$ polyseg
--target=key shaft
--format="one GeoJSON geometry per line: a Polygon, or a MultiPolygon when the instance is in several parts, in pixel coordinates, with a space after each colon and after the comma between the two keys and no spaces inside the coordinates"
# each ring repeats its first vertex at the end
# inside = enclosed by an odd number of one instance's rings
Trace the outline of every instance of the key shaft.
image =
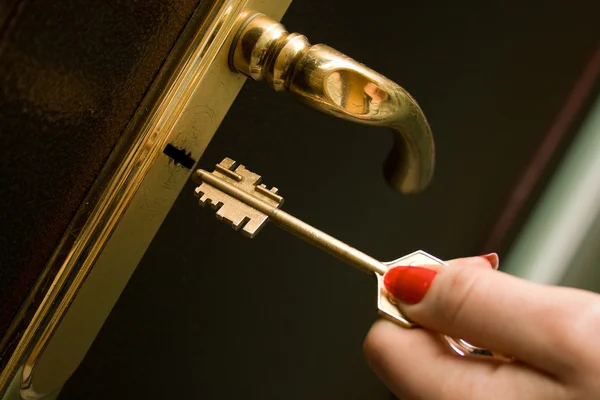
{"type": "Polygon", "coordinates": [[[215,176],[211,173],[207,171],[199,169],[194,174],[194,180],[198,183],[204,182],[220,190],[225,193],[267,215],[270,221],[275,223],[282,228],[309,243],[350,264],[366,272],[372,272],[383,275],[387,272],[388,268],[385,264],[304,222],[299,219],[260,199],[252,195],[230,183],[215,176]]]}

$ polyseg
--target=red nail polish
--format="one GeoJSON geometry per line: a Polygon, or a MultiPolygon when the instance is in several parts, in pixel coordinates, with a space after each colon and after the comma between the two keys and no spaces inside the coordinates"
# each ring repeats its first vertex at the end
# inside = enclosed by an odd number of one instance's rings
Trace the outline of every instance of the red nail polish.
{"type": "Polygon", "coordinates": [[[401,302],[408,304],[415,304],[422,300],[429,288],[433,280],[437,274],[437,271],[431,269],[419,267],[398,266],[388,270],[384,277],[384,285],[389,292],[397,299],[401,302]]]}
{"type": "Polygon", "coordinates": [[[497,253],[492,253],[485,255],[479,257],[481,257],[488,261],[491,265],[493,269],[498,269],[499,265],[499,257],[497,253]]]}

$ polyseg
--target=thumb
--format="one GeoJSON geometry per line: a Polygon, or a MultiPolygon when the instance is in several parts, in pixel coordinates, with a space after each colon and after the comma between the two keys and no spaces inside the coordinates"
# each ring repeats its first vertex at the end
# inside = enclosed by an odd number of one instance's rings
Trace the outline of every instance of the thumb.
{"type": "Polygon", "coordinates": [[[452,337],[465,339],[474,345],[488,348],[511,355],[524,362],[553,373],[565,368],[565,352],[579,353],[578,349],[571,348],[581,343],[573,332],[572,321],[584,307],[589,309],[590,297],[594,296],[593,303],[597,304],[596,295],[573,289],[550,287],[537,284],[488,268],[476,268],[473,262],[454,262],[447,266],[402,266],[389,269],[384,278],[385,287],[396,300],[397,305],[406,316],[423,327],[452,337]],[[561,345],[566,351],[560,351],[561,345]]]}

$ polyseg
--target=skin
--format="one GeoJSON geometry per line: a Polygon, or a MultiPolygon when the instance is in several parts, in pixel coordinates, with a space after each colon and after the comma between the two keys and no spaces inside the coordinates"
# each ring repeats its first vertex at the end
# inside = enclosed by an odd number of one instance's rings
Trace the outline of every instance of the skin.
{"type": "Polygon", "coordinates": [[[373,325],[364,342],[364,353],[369,365],[397,397],[403,400],[423,399],[430,400],[493,400],[522,399],[533,400],[600,399],[600,295],[577,289],[540,285],[494,270],[486,259],[479,257],[452,260],[449,267],[426,266],[439,271],[425,297],[415,305],[399,305],[402,311],[426,329],[404,329],[386,320],[379,320],[373,325]],[[439,335],[433,332],[440,332],[453,337],[462,338],[475,345],[493,349],[513,356],[518,361],[506,363],[457,356],[448,349],[439,335]]]}

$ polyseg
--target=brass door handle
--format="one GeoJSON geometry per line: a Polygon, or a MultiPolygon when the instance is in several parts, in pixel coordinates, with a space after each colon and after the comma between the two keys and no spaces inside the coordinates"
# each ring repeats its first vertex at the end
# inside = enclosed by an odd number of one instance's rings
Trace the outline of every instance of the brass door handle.
{"type": "Polygon", "coordinates": [[[311,45],[305,36],[295,33],[288,33],[281,24],[261,14],[248,11],[240,17],[237,33],[230,49],[229,62],[231,68],[257,81],[263,79],[276,91],[288,90],[302,103],[326,114],[363,124],[390,127],[394,133],[394,145],[384,164],[384,176],[392,187],[402,193],[415,193],[424,189],[430,182],[434,169],[435,149],[430,127],[421,109],[408,92],[394,82],[330,47],[322,44],[311,45]]]}

